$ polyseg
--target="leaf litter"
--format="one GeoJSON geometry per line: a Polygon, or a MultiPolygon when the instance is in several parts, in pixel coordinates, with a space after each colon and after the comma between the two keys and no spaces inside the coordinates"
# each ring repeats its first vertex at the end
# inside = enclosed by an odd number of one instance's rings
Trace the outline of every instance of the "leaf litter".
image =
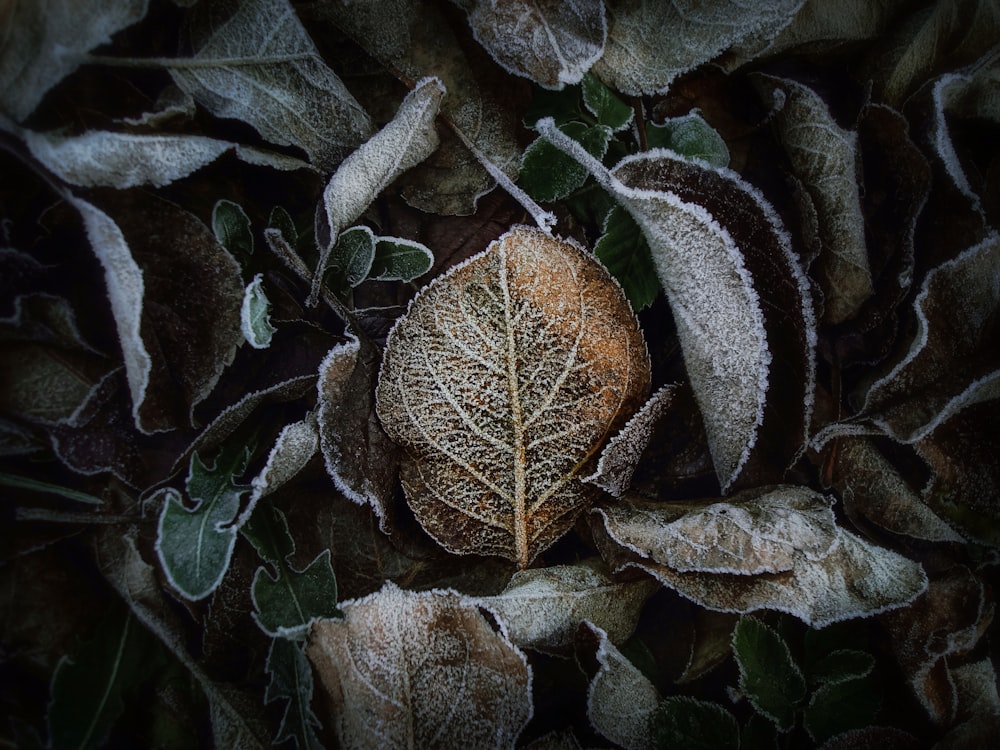
{"type": "Polygon", "coordinates": [[[996,2],[731,4],[465,2],[253,3],[7,3],[0,40],[0,455],[12,522],[4,525],[4,702],[13,717],[0,736],[16,746],[103,736],[111,743],[188,747],[195,736],[222,746],[367,746],[377,725],[385,742],[467,747],[683,746],[710,737],[717,748],[783,737],[789,745],[974,746],[995,734],[995,670],[988,646],[1000,535],[996,339],[996,2]],[[112,625],[70,643],[81,601],[107,603],[112,625]],[[84,668],[112,699],[98,707],[79,679],[84,668]],[[136,642],[155,657],[136,673],[136,642]],[[78,590],[66,596],[68,559],[78,590]]]}

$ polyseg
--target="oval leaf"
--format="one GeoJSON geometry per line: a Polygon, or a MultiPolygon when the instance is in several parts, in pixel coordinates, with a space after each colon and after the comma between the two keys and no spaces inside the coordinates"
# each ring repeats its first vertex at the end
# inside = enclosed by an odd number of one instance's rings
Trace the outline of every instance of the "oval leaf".
{"type": "Polygon", "coordinates": [[[425,529],[450,552],[500,555],[526,566],[569,528],[578,514],[593,502],[597,489],[580,481],[583,471],[609,434],[640,405],[649,389],[649,357],[635,317],[620,288],[597,262],[576,246],[527,227],[516,227],[487,249],[423,289],[390,334],[379,379],[376,410],[389,436],[407,450],[400,474],[410,506],[425,529]]]}

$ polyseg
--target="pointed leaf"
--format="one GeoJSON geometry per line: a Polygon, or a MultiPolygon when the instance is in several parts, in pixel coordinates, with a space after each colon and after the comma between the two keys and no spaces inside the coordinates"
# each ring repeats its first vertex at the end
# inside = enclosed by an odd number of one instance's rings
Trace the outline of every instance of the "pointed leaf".
{"type": "Polygon", "coordinates": [[[434,264],[434,256],[431,250],[421,243],[397,237],[377,237],[374,260],[369,275],[370,279],[378,281],[397,281],[410,282],[428,272],[434,264]]]}
{"type": "MultiPolygon", "coordinates": [[[[392,121],[345,159],[329,181],[323,193],[325,217],[329,238],[321,249],[319,269],[325,269],[340,232],[356,220],[385,188],[405,171],[422,161],[436,149],[439,143],[434,121],[446,90],[438,78],[421,79],[403,101],[392,121]]],[[[317,272],[310,298],[315,303],[322,274],[317,272]]]]}
{"type": "Polygon", "coordinates": [[[241,310],[241,330],[246,341],[255,349],[266,349],[270,345],[273,334],[278,330],[270,323],[270,315],[271,305],[261,285],[263,281],[263,274],[257,274],[245,290],[241,310]]]}
{"type": "Polygon", "coordinates": [[[595,74],[614,89],[630,95],[664,93],[675,78],[712,59],[732,45],[748,38],[768,38],[773,36],[791,20],[804,0],[777,0],[749,5],[731,0],[712,0],[695,4],[665,3],[658,0],[631,0],[609,7],[608,40],[604,54],[594,67],[595,74]]]}
{"type": "Polygon", "coordinates": [[[696,111],[683,116],[668,119],[660,123],[650,123],[646,131],[647,141],[650,148],[666,148],[685,157],[699,159],[714,167],[728,167],[730,160],[729,150],[723,138],[696,111]]]}
{"type": "Polygon", "coordinates": [[[874,294],[864,229],[865,225],[859,193],[857,133],[840,128],[821,98],[808,87],[790,80],[758,75],[753,81],[764,98],[776,100],[778,110],[773,119],[780,140],[789,158],[794,173],[804,186],[815,208],[821,245],[817,275],[825,299],[824,322],[835,325],[853,317],[862,303],[874,294]]]}
{"type": "Polygon", "coordinates": [[[565,85],[578,83],[586,72],[602,53],[607,32],[603,0],[544,0],[532,2],[525,0],[509,0],[503,3],[492,0],[472,0],[468,13],[474,36],[482,44],[501,67],[510,72],[530,79],[546,88],[557,89],[565,85]]]}
{"type": "Polygon", "coordinates": [[[780,731],[787,732],[794,724],[796,707],[806,698],[806,684],[804,676],[792,657],[787,645],[775,631],[754,617],[744,617],[739,621],[733,634],[733,651],[740,673],[740,688],[746,695],[756,710],[774,722],[780,731]]]}
{"type": "Polygon", "coordinates": [[[251,593],[255,610],[254,619],[267,634],[277,638],[305,632],[309,625],[316,620],[336,616],[340,613],[337,607],[337,588],[329,549],[322,551],[303,571],[297,571],[283,563],[277,576],[272,576],[262,567],[258,568],[254,576],[251,593]]]}
{"type": "Polygon", "coordinates": [[[352,288],[357,286],[366,279],[372,267],[375,255],[376,243],[374,233],[366,226],[355,226],[341,233],[337,238],[330,255],[328,262],[329,266],[344,276],[347,283],[352,288]]]}
{"type": "Polygon", "coordinates": [[[455,748],[511,748],[532,713],[530,688],[531,673],[523,654],[502,636],[495,633],[472,603],[451,591],[407,592],[388,582],[377,594],[342,604],[344,620],[322,620],[313,625],[306,651],[331,701],[338,739],[343,748],[426,747],[455,748]]]}
{"type": "Polygon", "coordinates": [[[495,596],[478,599],[478,603],[492,613],[503,623],[506,634],[516,646],[560,654],[572,645],[580,622],[586,620],[605,631],[612,643],[622,643],[632,634],[643,605],[656,588],[655,582],[645,580],[617,583],[599,559],[589,559],[575,565],[564,565],[516,572],[504,591],[495,596]]]}
{"type": "Polygon", "coordinates": [[[278,731],[274,738],[275,746],[293,738],[298,750],[322,750],[323,746],[316,733],[322,727],[311,706],[314,687],[312,670],[300,644],[283,638],[274,638],[267,659],[266,670],[270,677],[265,696],[265,703],[281,700],[287,702],[278,731]]]}
{"type": "Polygon", "coordinates": [[[740,733],[739,726],[732,714],[720,705],[686,696],[671,696],[662,701],[651,718],[654,747],[666,750],[673,748],[683,748],[691,750],[740,750],[740,733]]]}
{"type": "Polygon", "coordinates": [[[296,476],[308,463],[317,452],[319,447],[319,437],[315,419],[310,415],[304,420],[287,425],[281,430],[268,456],[264,467],[251,482],[254,498],[260,498],[273,492],[296,476]]]}
{"type": "Polygon", "coordinates": [[[586,74],[581,81],[581,90],[584,104],[588,111],[596,117],[599,123],[616,132],[624,129],[632,122],[635,112],[629,104],[623,101],[593,74],[586,74]]]}
{"type": "Polygon", "coordinates": [[[61,0],[48,0],[43,2],[12,2],[5,5],[3,38],[0,47],[0,111],[18,121],[26,119],[50,89],[79,67],[93,48],[108,42],[113,34],[141,20],[146,15],[148,0],[88,0],[69,2],[61,0]]]}
{"type": "Polygon", "coordinates": [[[280,145],[295,145],[305,150],[313,164],[323,171],[330,171],[349,149],[361,142],[371,129],[369,117],[334,73],[326,66],[287,0],[250,0],[238,4],[236,12],[220,24],[194,29],[197,67],[175,67],[171,72],[177,85],[216,116],[239,119],[252,125],[265,139],[280,145]],[[233,64],[251,59],[253,64],[233,64]]]}
{"type": "Polygon", "coordinates": [[[224,199],[216,202],[212,209],[211,227],[214,234],[219,243],[235,256],[245,258],[253,254],[254,248],[254,240],[250,220],[245,211],[238,203],[224,199]]]}
{"type": "Polygon", "coordinates": [[[406,449],[401,476],[409,504],[424,528],[450,552],[502,555],[524,567],[566,531],[595,497],[596,489],[581,482],[582,470],[612,430],[640,404],[649,388],[649,359],[635,318],[622,293],[603,268],[579,247],[526,227],[516,227],[480,254],[453,269],[421,291],[390,334],[379,379],[376,409],[389,437],[406,449]]]}
{"type": "MultiPolygon", "coordinates": [[[[582,186],[588,177],[586,169],[543,138],[538,138],[525,150],[518,182],[534,199],[545,202],[552,202],[565,198],[582,186]]],[[[579,122],[570,122],[560,126],[560,130],[583,145],[589,153],[598,158],[604,157],[611,135],[611,129],[604,125],[588,126],[579,122]]]]}

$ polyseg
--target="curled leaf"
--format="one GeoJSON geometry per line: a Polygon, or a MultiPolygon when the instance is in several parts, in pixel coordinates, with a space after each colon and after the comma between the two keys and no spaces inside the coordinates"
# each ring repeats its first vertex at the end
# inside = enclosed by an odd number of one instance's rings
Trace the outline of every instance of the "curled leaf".
{"type": "Polygon", "coordinates": [[[378,593],[342,604],[343,620],[321,620],[313,625],[306,651],[332,704],[338,740],[343,748],[428,747],[451,748],[511,748],[532,713],[530,669],[523,654],[506,639],[494,631],[470,601],[451,591],[407,592],[388,582],[378,593]]]}
{"type": "Polygon", "coordinates": [[[469,22],[476,38],[490,53],[500,66],[512,73],[529,78],[545,88],[556,89],[568,84],[578,83],[590,67],[602,55],[607,29],[603,0],[545,0],[541,2],[482,0],[473,0],[469,9],[469,22]]]}
{"type": "Polygon", "coordinates": [[[262,274],[257,274],[245,290],[241,310],[241,330],[246,341],[255,349],[266,349],[270,344],[273,335],[277,329],[270,323],[270,313],[271,305],[261,285],[263,280],[262,274]]]}
{"type": "Polygon", "coordinates": [[[649,389],[649,358],[635,318],[620,288],[597,262],[578,247],[527,227],[516,227],[484,251],[435,280],[418,295],[390,334],[378,383],[377,410],[387,434],[407,451],[400,473],[409,504],[426,531],[452,552],[502,555],[524,567],[571,527],[576,516],[594,501],[597,489],[582,482],[583,471],[609,434],[639,405],[649,389]]]}

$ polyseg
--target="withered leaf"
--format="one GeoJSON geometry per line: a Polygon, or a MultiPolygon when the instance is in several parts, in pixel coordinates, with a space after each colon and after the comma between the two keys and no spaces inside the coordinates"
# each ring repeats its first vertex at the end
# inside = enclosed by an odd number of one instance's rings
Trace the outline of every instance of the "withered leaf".
{"type": "Polygon", "coordinates": [[[524,567],[563,534],[599,492],[580,478],[604,441],[639,406],[647,394],[650,380],[648,354],[634,315],[622,291],[603,267],[576,245],[557,240],[539,230],[517,226],[482,252],[426,286],[390,333],[378,384],[377,411],[388,435],[406,450],[400,474],[409,504],[426,531],[452,552],[501,555],[524,567]]]}
{"type": "Polygon", "coordinates": [[[524,655],[505,638],[494,632],[472,602],[451,591],[407,592],[388,582],[381,590],[365,598],[342,603],[343,619],[317,621],[312,627],[306,653],[316,669],[332,706],[334,725],[342,748],[426,747],[453,748],[511,748],[532,713],[530,669],[524,655]]]}
{"type": "Polygon", "coordinates": [[[474,0],[469,11],[469,21],[476,39],[486,48],[501,67],[515,74],[529,78],[545,88],[558,89],[565,85],[578,83],[603,51],[607,29],[603,0],[575,0],[568,2],[557,0],[498,2],[494,0],[474,0]]]}
{"type": "Polygon", "coordinates": [[[816,211],[821,248],[816,276],[824,294],[824,323],[837,324],[852,317],[873,292],[858,184],[858,135],[839,126],[818,94],[806,86],[791,80],[758,74],[752,79],[765,100],[771,100],[777,111],[773,119],[780,140],[789,158],[793,172],[801,182],[816,211]]]}
{"type": "Polygon", "coordinates": [[[518,647],[528,647],[552,653],[561,653],[572,646],[579,623],[586,620],[604,630],[613,643],[622,643],[632,634],[642,606],[658,585],[649,580],[615,582],[607,568],[599,558],[592,558],[573,565],[563,565],[519,571],[515,573],[505,590],[494,596],[481,598],[476,601],[491,612],[503,623],[508,636],[518,647]]]}
{"type": "Polygon", "coordinates": [[[369,117],[335,74],[323,61],[288,0],[250,0],[238,4],[229,18],[218,19],[220,5],[199,8],[191,30],[198,67],[174,67],[171,72],[177,85],[216,116],[239,119],[250,124],[266,139],[276,144],[298,146],[308,154],[312,163],[323,171],[330,171],[348,151],[362,141],[372,128],[369,117]],[[232,64],[248,60],[259,61],[252,64],[232,64]]]}

